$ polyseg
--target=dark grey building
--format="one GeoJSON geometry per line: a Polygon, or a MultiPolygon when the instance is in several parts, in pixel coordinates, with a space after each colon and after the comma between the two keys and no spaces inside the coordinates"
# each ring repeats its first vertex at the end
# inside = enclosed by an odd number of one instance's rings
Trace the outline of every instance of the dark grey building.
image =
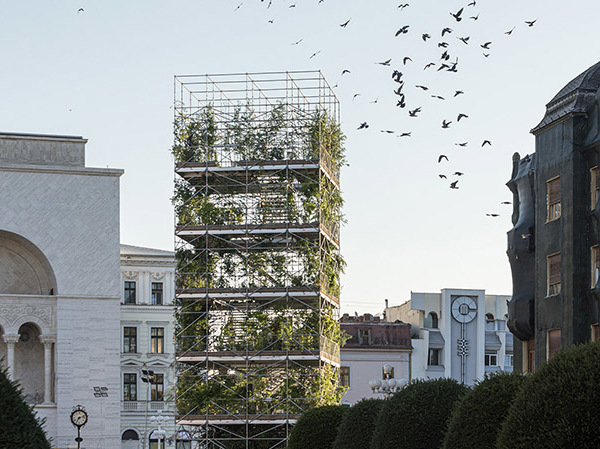
{"type": "Polygon", "coordinates": [[[600,63],[597,63],[564,86],[547,105],[545,117],[531,132],[536,136],[535,154],[522,158],[516,153],[513,157],[512,179],[507,184],[514,194],[513,227],[508,233],[508,252],[513,278],[513,296],[509,306],[509,327],[515,336],[514,361],[516,370],[531,371],[559,351],[572,345],[598,339],[600,286],[598,282],[600,271],[600,209],[598,201],[600,187],[598,173],[600,146],[600,63]]]}

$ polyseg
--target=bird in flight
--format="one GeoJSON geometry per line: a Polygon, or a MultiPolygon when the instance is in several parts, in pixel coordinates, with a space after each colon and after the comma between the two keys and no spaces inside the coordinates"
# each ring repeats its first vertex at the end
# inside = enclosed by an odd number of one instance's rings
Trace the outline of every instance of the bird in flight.
{"type": "Polygon", "coordinates": [[[239,4],[234,10],[234,12],[241,8],[241,7],[243,4],[243,2],[239,4]]]}
{"type": "Polygon", "coordinates": [[[457,22],[460,22],[462,19],[461,14],[462,16],[463,8],[462,8],[456,13],[450,13],[451,16],[454,17],[457,22]]]}
{"type": "Polygon", "coordinates": [[[404,94],[401,94],[401,98],[398,101],[396,105],[397,106],[401,108],[404,108],[406,105],[405,101],[405,97],[404,94]]]}
{"type": "Polygon", "coordinates": [[[78,10],[78,14],[85,12],[84,11],[84,9],[83,8],[79,8],[78,10]]]}
{"type": "Polygon", "coordinates": [[[532,21],[525,21],[526,24],[530,27],[532,27],[535,23],[538,20],[536,19],[532,21]]]}
{"type": "Polygon", "coordinates": [[[403,61],[403,65],[407,65],[405,64],[409,61],[413,62],[411,61],[413,60],[409,57],[404,57],[403,61]]]}
{"type": "Polygon", "coordinates": [[[354,93],[353,100],[353,102],[356,97],[362,95],[360,93],[356,93],[355,95],[354,93]]]}
{"type": "Polygon", "coordinates": [[[483,53],[483,56],[487,58],[490,56],[490,53],[483,53]]]}
{"type": "Polygon", "coordinates": [[[481,45],[479,46],[482,48],[487,50],[491,44],[493,42],[487,42],[481,45]]]}
{"type": "Polygon", "coordinates": [[[447,179],[447,176],[443,174],[439,174],[438,176],[442,179],[447,179]]]}
{"type": "Polygon", "coordinates": [[[476,5],[476,1],[474,0],[467,5],[468,6],[474,6],[476,5]]]}
{"type": "Polygon", "coordinates": [[[340,23],[340,27],[345,28],[349,23],[351,19],[348,19],[345,23],[341,24],[340,23]]]}
{"type": "Polygon", "coordinates": [[[402,10],[404,9],[404,8],[409,6],[409,4],[401,4],[397,7],[402,10]]]}
{"type": "Polygon", "coordinates": [[[464,142],[460,143],[455,143],[456,146],[465,147],[467,146],[468,142],[464,142]]]}
{"type": "Polygon", "coordinates": [[[487,140],[484,140],[481,146],[482,147],[486,145],[487,144],[491,146],[491,141],[487,140]]]}
{"type": "Polygon", "coordinates": [[[441,96],[437,95],[431,95],[432,98],[435,98],[441,100],[445,100],[445,98],[441,96]]]}
{"type": "Polygon", "coordinates": [[[468,45],[468,40],[471,38],[468,36],[466,37],[459,37],[458,39],[460,40],[467,45],[468,45]]]}
{"type": "Polygon", "coordinates": [[[509,205],[513,203],[509,201],[504,201],[499,204],[505,205],[509,205]]]}
{"type": "Polygon", "coordinates": [[[311,59],[320,53],[322,52],[320,51],[318,51],[314,53],[308,58],[311,59]]]}
{"type": "Polygon", "coordinates": [[[272,19],[267,21],[269,22],[268,23],[274,24],[272,23],[274,23],[274,20],[272,19]]]}
{"type": "Polygon", "coordinates": [[[302,42],[303,39],[302,38],[297,41],[292,43],[291,45],[297,45],[301,42],[302,42]]]}
{"type": "Polygon", "coordinates": [[[404,85],[405,84],[401,84],[398,88],[397,90],[393,91],[396,95],[402,96],[404,94],[401,91],[404,85]]]}
{"type": "Polygon", "coordinates": [[[297,6],[294,4],[292,4],[288,7],[290,8],[294,8],[297,6]]]}
{"type": "Polygon", "coordinates": [[[342,76],[346,73],[350,73],[349,74],[351,73],[350,70],[346,69],[344,69],[341,74],[342,76]]]}
{"type": "Polygon", "coordinates": [[[449,121],[443,120],[442,124],[442,128],[446,129],[449,128],[449,127],[452,122],[453,121],[449,121]]]}
{"type": "Polygon", "coordinates": [[[435,63],[431,62],[433,63],[429,63],[426,65],[425,66],[423,70],[425,70],[430,67],[435,66],[435,63]]]}
{"type": "Polygon", "coordinates": [[[459,189],[458,185],[457,187],[458,180],[455,181],[450,184],[450,188],[453,189],[459,189]]]}
{"type": "Polygon", "coordinates": [[[361,123],[357,129],[359,130],[368,128],[370,126],[366,123],[368,122],[365,122],[361,123]]]}
{"type": "Polygon", "coordinates": [[[450,59],[450,56],[448,52],[446,51],[444,51],[441,56],[440,59],[442,60],[446,60],[446,61],[450,59]]]}
{"type": "Polygon", "coordinates": [[[411,137],[411,132],[404,132],[402,133],[401,133],[399,137],[411,137]]]}
{"type": "Polygon", "coordinates": [[[376,64],[387,66],[390,66],[390,64],[392,60],[393,59],[389,59],[383,62],[376,62],[376,64]]]}
{"type": "Polygon", "coordinates": [[[403,76],[402,72],[397,71],[399,70],[394,70],[392,74],[392,79],[397,82],[399,83],[403,82],[401,80],[402,75],[403,76]]]}
{"type": "Polygon", "coordinates": [[[470,19],[477,20],[478,20],[479,14],[475,15],[477,16],[471,16],[470,19]]]}
{"type": "Polygon", "coordinates": [[[447,27],[445,28],[443,28],[441,32],[441,36],[443,37],[446,33],[452,33],[453,30],[451,28],[447,27]]]}
{"type": "Polygon", "coordinates": [[[445,48],[447,48],[449,44],[446,42],[440,42],[439,44],[438,42],[438,47],[445,48]]]}
{"type": "Polygon", "coordinates": [[[449,161],[448,157],[446,155],[442,154],[440,156],[439,154],[438,161],[439,164],[442,160],[442,159],[446,159],[446,161],[449,161]]]}
{"type": "Polygon", "coordinates": [[[468,118],[468,115],[461,113],[460,112],[457,118],[457,122],[458,122],[463,118],[468,118]]]}
{"type": "Polygon", "coordinates": [[[459,177],[464,175],[464,173],[457,171],[454,173],[454,175],[459,176],[459,177]]]}
{"type": "Polygon", "coordinates": [[[412,117],[417,117],[417,115],[420,111],[421,113],[421,107],[417,107],[417,108],[411,111],[409,111],[409,116],[412,117]]]}
{"type": "Polygon", "coordinates": [[[500,214],[490,213],[486,213],[486,216],[493,217],[498,217],[499,215],[500,214]]]}
{"type": "Polygon", "coordinates": [[[516,27],[513,27],[512,29],[504,33],[505,34],[507,35],[511,35],[512,33],[516,27]]]}
{"type": "Polygon", "coordinates": [[[464,92],[459,90],[457,90],[454,95],[454,97],[455,97],[461,94],[464,94],[464,92]]]}
{"type": "Polygon", "coordinates": [[[391,130],[380,130],[380,132],[385,133],[392,134],[396,132],[392,130],[391,130]]]}
{"type": "Polygon", "coordinates": [[[395,37],[399,36],[401,34],[406,34],[408,33],[409,25],[406,25],[402,27],[395,33],[395,37]]]}
{"type": "Polygon", "coordinates": [[[441,70],[450,68],[450,66],[444,63],[442,63],[438,69],[437,71],[441,71],[441,70]]]}
{"type": "Polygon", "coordinates": [[[421,85],[416,85],[415,87],[419,88],[425,91],[427,91],[429,88],[425,86],[421,85]]]}
{"type": "Polygon", "coordinates": [[[378,98],[379,98],[378,96],[375,100],[370,102],[371,103],[377,103],[378,102],[378,98]]]}
{"type": "Polygon", "coordinates": [[[432,36],[428,35],[430,34],[425,33],[421,35],[423,36],[422,37],[423,41],[425,41],[432,36]]]}

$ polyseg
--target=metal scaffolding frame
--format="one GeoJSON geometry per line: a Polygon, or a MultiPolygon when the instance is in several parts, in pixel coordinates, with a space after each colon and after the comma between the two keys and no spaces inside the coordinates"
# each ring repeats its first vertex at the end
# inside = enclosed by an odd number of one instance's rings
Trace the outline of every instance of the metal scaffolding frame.
{"type": "Polygon", "coordinates": [[[338,391],[339,345],[339,274],[343,264],[339,251],[340,208],[339,173],[344,153],[332,154],[324,139],[324,129],[339,128],[339,101],[320,72],[302,71],[176,76],[174,86],[175,108],[175,184],[177,275],[177,420],[183,434],[201,448],[264,449],[285,447],[291,427],[306,409],[331,401],[329,392],[338,391]]]}

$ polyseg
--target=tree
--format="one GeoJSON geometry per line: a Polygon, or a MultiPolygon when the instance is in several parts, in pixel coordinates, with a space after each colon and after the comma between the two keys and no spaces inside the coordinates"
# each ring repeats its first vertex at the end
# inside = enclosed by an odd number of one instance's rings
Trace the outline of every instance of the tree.
{"type": "Polygon", "coordinates": [[[423,449],[437,448],[441,446],[446,429],[448,420],[457,400],[461,398],[468,388],[452,379],[420,380],[414,381],[405,388],[384,402],[378,417],[371,442],[371,449],[396,449],[400,448],[423,449]]]}
{"type": "Polygon", "coordinates": [[[305,412],[293,428],[289,438],[289,444],[288,449],[332,449],[335,438],[336,438],[338,429],[343,417],[349,408],[348,406],[333,405],[329,406],[317,407],[305,412]]]}
{"type": "Polygon", "coordinates": [[[369,448],[376,420],[383,402],[381,399],[366,399],[355,403],[346,413],[343,418],[337,433],[337,436],[333,445],[333,449],[362,449],[369,448]]]}
{"type": "Polygon", "coordinates": [[[37,420],[33,408],[26,403],[22,392],[17,382],[10,380],[5,369],[0,369],[0,448],[7,448],[32,449],[50,449],[50,444],[46,438],[42,428],[43,420],[41,422],[37,420]]]}
{"type": "Polygon", "coordinates": [[[497,449],[514,449],[539,447],[574,448],[600,448],[600,343],[593,343],[565,349],[539,368],[525,383],[518,393],[510,408],[497,440],[497,449]]]}
{"type": "Polygon", "coordinates": [[[495,447],[497,437],[508,410],[513,401],[516,394],[526,378],[520,373],[513,373],[499,372],[488,375],[464,396],[452,414],[444,440],[443,449],[472,449],[491,448],[495,447]]]}

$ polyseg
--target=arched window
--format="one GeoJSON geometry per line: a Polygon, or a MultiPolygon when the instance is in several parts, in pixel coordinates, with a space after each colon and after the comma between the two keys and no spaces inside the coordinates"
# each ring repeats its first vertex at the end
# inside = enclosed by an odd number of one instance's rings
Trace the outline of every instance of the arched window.
{"type": "Polygon", "coordinates": [[[488,313],[485,315],[486,319],[486,330],[495,330],[495,319],[493,314],[489,313],[488,313]]]}
{"type": "Polygon", "coordinates": [[[436,313],[434,312],[430,312],[429,315],[431,326],[431,328],[436,329],[438,328],[438,317],[436,313]]]}
{"type": "Polygon", "coordinates": [[[139,440],[139,436],[137,432],[136,431],[132,429],[129,429],[122,433],[122,441],[131,440],[139,440]]]}

